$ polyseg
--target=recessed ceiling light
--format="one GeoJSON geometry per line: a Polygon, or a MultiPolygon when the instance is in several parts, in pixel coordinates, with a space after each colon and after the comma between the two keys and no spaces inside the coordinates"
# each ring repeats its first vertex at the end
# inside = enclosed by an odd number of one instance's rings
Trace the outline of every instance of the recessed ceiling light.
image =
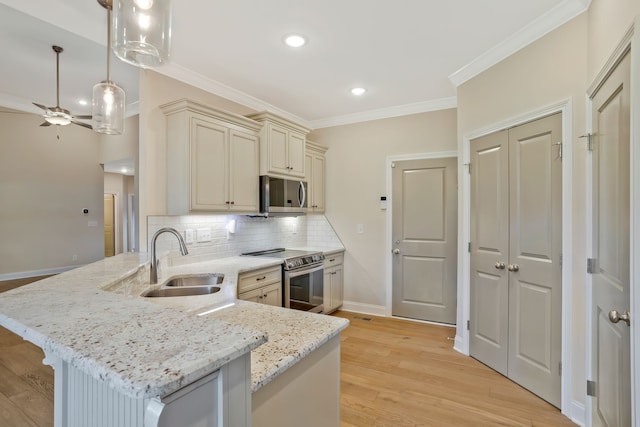
{"type": "Polygon", "coordinates": [[[289,34],[284,37],[284,41],[288,46],[293,47],[300,47],[306,44],[307,41],[305,37],[301,35],[297,34],[289,34]]]}
{"type": "Polygon", "coordinates": [[[358,96],[363,95],[366,91],[366,89],[361,87],[357,87],[352,89],[351,88],[351,93],[354,95],[358,96]]]}
{"type": "Polygon", "coordinates": [[[85,99],[80,99],[79,101],[78,99],[78,104],[85,106],[88,105],[88,101],[84,100],[85,99]]]}

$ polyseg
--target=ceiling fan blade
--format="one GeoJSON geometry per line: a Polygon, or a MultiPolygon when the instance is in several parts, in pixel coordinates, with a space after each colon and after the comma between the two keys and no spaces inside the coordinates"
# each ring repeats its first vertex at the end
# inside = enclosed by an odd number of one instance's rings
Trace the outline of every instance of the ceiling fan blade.
{"type": "Polygon", "coordinates": [[[49,108],[43,105],[33,102],[33,106],[34,105],[46,111],[50,110],[49,109],[49,108]]]}
{"type": "Polygon", "coordinates": [[[46,121],[44,122],[39,126],[43,127],[47,126],[51,126],[51,123],[50,123],[46,121]]]}
{"type": "Polygon", "coordinates": [[[74,120],[72,120],[72,123],[78,125],[92,130],[93,129],[91,125],[81,122],[74,120]]]}
{"type": "Polygon", "coordinates": [[[74,115],[74,118],[77,119],[90,120],[92,119],[92,115],[74,115]]]}

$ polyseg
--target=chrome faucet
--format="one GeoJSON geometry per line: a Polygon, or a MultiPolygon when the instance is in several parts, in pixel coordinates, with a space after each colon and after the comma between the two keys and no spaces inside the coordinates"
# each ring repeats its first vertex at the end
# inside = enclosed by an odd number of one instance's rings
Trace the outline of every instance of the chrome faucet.
{"type": "Polygon", "coordinates": [[[179,243],[180,253],[183,257],[189,253],[184,240],[179,232],[173,228],[168,227],[164,227],[155,232],[152,238],[151,243],[151,256],[150,279],[150,284],[157,284],[158,278],[157,270],[158,266],[158,261],[156,257],[156,241],[160,234],[167,232],[175,235],[179,243]]]}

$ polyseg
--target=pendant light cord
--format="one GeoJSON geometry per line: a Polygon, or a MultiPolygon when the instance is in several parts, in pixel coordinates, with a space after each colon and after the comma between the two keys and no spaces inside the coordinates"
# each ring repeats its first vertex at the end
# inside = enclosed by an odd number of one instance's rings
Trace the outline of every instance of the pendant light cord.
{"type": "Polygon", "coordinates": [[[111,6],[106,8],[108,12],[107,15],[108,19],[107,20],[107,33],[108,37],[107,44],[107,82],[111,84],[110,75],[110,62],[111,40],[111,18],[112,8],[111,6]]]}

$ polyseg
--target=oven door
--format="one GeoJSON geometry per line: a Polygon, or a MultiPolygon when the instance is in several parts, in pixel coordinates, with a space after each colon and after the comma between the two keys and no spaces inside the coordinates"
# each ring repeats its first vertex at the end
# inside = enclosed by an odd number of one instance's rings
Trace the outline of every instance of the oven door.
{"type": "Polygon", "coordinates": [[[323,311],[324,287],[323,281],[324,269],[323,264],[312,267],[305,267],[300,269],[289,271],[285,271],[284,277],[285,297],[285,307],[306,311],[315,312],[319,313],[323,311]]]}

